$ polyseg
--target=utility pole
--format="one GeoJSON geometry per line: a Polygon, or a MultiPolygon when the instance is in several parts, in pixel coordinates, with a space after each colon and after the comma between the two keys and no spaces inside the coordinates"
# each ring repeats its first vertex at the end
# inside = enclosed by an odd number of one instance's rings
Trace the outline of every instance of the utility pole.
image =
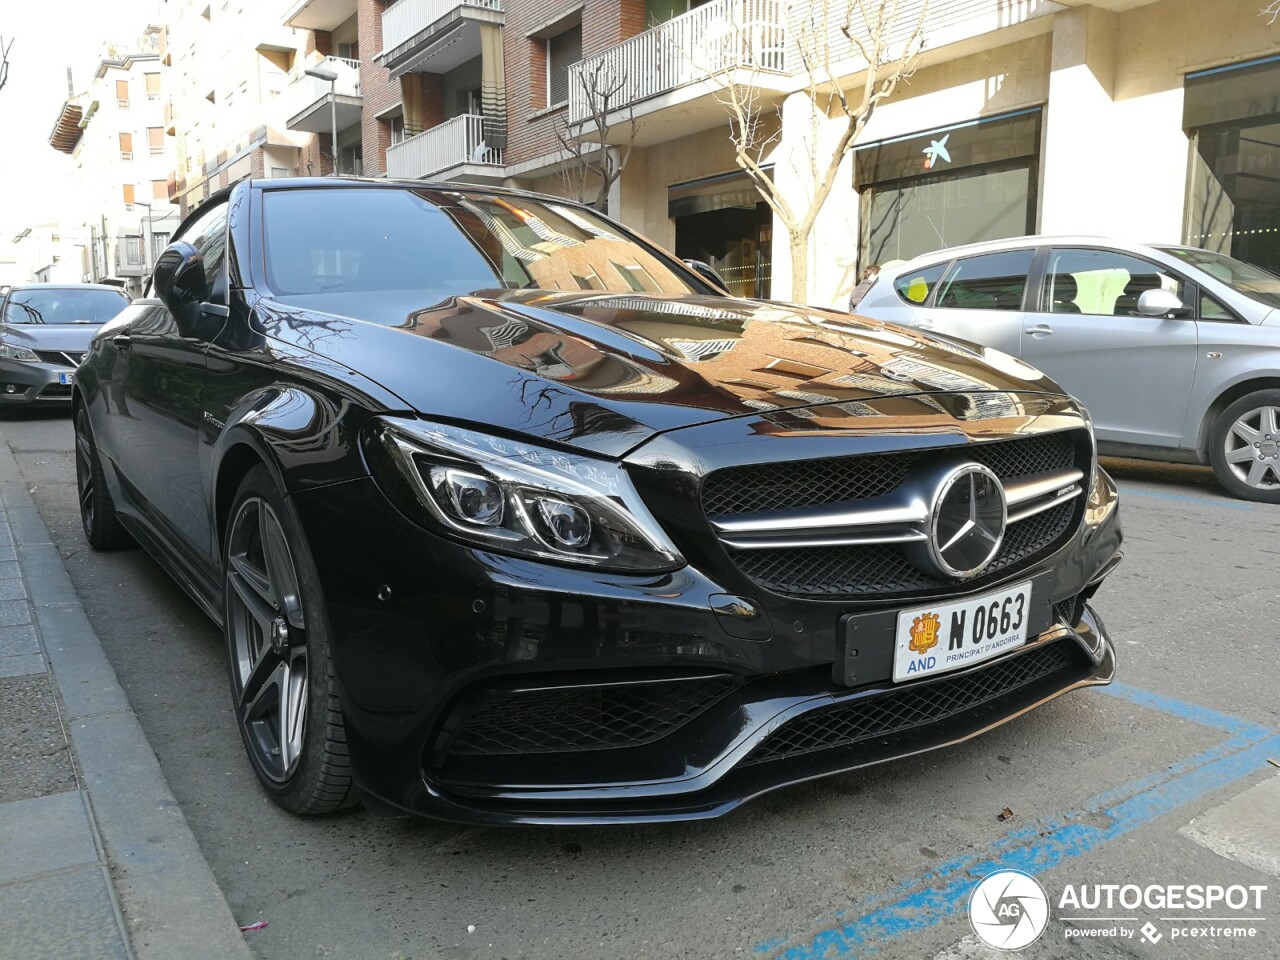
{"type": "Polygon", "coordinates": [[[320,67],[310,68],[304,70],[304,74],[330,83],[331,124],[332,134],[331,148],[332,164],[331,175],[338,176],[338,131],[336,105],[336,83],[338,76],[337,72],[320,67]]]}

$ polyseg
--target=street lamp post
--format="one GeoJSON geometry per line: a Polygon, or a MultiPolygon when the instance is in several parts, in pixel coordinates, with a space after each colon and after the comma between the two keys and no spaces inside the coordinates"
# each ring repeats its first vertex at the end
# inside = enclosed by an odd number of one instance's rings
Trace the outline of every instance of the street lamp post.
{"type": "Polygon", "coordinates": [[[336,107],[336,82],[339,76],[336,72],[321,67],[309,68],[304,71],[305,75],[329,82],[330,86],[331,126],[331,156],[332,166],[331,175],[337,176],[338,172],[338,131],[336,107]]]}
{"type": "Polygon", "coordinates": [[[142,287],[145,287],[145,280],[151,273],[150,256],[150,240],[148,236],[148,226],[151,226],[152,212],[152,204],[134,199],[134,204],[146,208],[146,214],[141,221],[142,245],[142,259],[144,270],[142,287]]]}

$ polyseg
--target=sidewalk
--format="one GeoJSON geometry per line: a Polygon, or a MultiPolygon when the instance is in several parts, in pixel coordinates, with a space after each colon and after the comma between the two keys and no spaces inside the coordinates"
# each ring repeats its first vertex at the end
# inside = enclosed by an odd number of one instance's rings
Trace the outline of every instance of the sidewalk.
{"type": "Polygon", "coordinates": [[[21,477],[0,425],[0,960],[99,960],[247,960],[251,955],[71,585],[58,553],[21,477]]]}

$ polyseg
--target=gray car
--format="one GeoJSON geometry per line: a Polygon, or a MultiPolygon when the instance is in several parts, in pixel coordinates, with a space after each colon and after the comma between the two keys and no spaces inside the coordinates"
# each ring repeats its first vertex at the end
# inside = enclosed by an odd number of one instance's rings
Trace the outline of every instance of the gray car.
{"type": "Polygon", "coordinates": [[[122,311],[131,301],[118,287],[90,284],[22,284],[11,287],[0,301],[0,405],[67,403],[71,398],[75,371],[99,326],[122,311]]]}
{"type": "Polygon", "coordinates": [[[1088,406],[1102,453],[1158,460],[1209,463],[1228,492],[1245,499],[1280,503],[1280,277],[1222,254],[1184,246],[1148,246],[1084,237],[1025,237],[952,248],[886,268],[856,306],[856,313],[999,349],[1052,377],[1088,406]]]}

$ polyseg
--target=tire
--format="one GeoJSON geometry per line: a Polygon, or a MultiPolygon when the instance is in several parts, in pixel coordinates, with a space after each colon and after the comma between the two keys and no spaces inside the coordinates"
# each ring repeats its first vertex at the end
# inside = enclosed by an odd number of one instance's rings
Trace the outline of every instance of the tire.
{"type": "Polygon", "coordinates": [[[1270,389],[1251,393],[1237,400],[1224,409],[1214,421],[1209,438],[1209,459],[1217,478],[1224,488],[1237,498],[1268,503],[1280,503],[1280,390],[1270,389]]]}
{"type": "Polygon", "coordinates": [[[74,422],[77,493],[83,530],[91,547],[98,551],[111,551],[133,547],[135,542],[120,520],[104,478],[100,458],[92,436],[87,410],[82,405],[77,409],[74,422]]]}
{"type": "Polygon", "coordinates": [[[345,732],[330,649],[328,623],[317,571],[296,513],[277,488],[267,469],[259,464],[247,474],[234,497],[223,542],[224,625],[233,708],[250,762],[264,790],[285,810],[307,816],[330,814],[359,802],[352,782],[345,732]]]}

